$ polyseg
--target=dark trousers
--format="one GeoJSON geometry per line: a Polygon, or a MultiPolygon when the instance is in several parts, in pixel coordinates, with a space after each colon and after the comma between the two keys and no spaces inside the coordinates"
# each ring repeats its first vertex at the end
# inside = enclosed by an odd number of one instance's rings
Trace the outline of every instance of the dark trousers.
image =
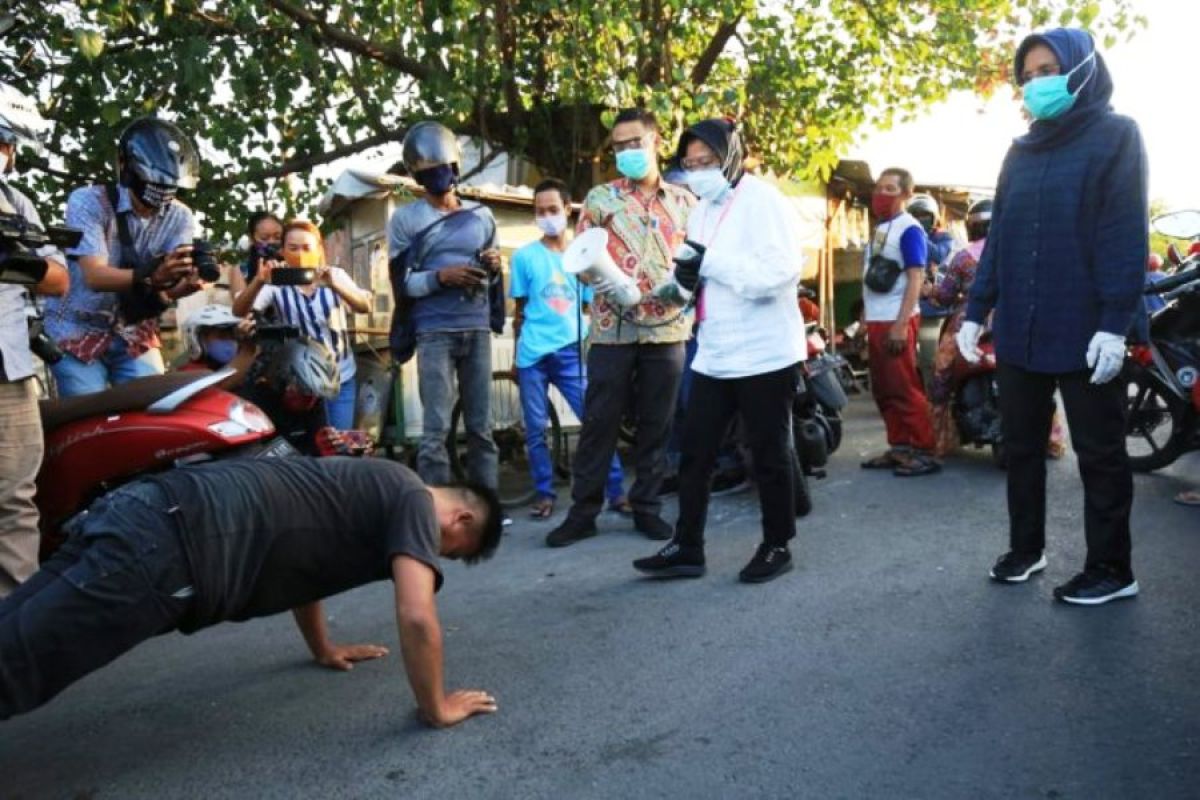
{"type": "Polygon", "coordinates": [[[191,606],[191,574],[164,494],[153,484],[135,483],[111,493],[93,505],[60,549],[31,578],[0,603],[0,720],[41,706],[78,679],[112,661],[146,639],[176,629],[191,606]]]}
{"type": "Polygon", "coordinates": [[[717,379],[701,374],[694,375],[683,431],[679,491],[679,517],[676,529],[676,541],[682,546],[702,548],[713,471],[724,434],[735,413],[740,415],[747,444],[751,453],[752,470],[759,492],[764,544],[783,547],[795,536],[793,461],[790,443],[792,406],[797,386],[797,369],[792,366],[778,371],[738,379],[717,379]]]}
{"type": "Polygon", "coordinates": [[[662,505],[658,492],[665,471],[664,456],[684,362],[684,342],[663,344],[592,345],[587,360],[588,384],[585,397],[584,418],[573,466],[572,505],[570,518],[593,521],[603,508],[604,491],[624,411],[631,401],[636,425],[635,459],[636,477],[628,496],[635,512],[658,515],[662,505]]]}
{"type": "Polygon", "coordinates": [[[1062,393],[1070,433],[1084,487],[1084,525],[1088,551],[1087,566],[1104,566],[1126,575],[1131,575],[1131,549],[1130,518],[1133,496],[1133,481],[1125,446],[1125,385],[1118,379],[1099,386],[1091,384],[1089,371],[1056,375],[1035,373],[1002,363],[998,365],[999,392],[1005,442],[1008,453],[1007,481],[1011,550],[1028,555],[1041,553],[1045,546],[1046,488],[1046,448],[1054,407],[1053,396],[1056,386],[1062,393]]]}

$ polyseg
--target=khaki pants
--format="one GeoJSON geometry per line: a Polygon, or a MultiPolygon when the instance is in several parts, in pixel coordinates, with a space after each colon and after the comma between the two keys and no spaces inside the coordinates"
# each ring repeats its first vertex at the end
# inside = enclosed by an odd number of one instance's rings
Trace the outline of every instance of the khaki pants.
{"type": "Polygon", "coordinates": [[[36,571],[39,541],[38,512],[34,503],[35,481],[43,457],[43,440],[35,379],[29,379],[17,382],[0,382],[0,597],[6,596],[36,571]]]}

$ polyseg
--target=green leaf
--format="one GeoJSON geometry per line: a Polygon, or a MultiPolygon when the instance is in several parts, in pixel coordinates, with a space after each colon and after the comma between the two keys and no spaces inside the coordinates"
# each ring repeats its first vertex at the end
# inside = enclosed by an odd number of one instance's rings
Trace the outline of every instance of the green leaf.
{"type": "Polygon", "coordinates": [[[74,34],[74,40],[79,52],[85,59],[92,61],[100,57],[105,47],[105,38],[103,32],[80,29],[75,29],[74,34]]]}

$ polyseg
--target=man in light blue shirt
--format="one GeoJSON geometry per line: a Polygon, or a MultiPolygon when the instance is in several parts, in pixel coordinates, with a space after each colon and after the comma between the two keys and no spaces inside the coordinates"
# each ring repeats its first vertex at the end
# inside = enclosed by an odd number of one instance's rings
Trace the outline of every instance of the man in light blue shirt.
{"type": "MultiPolygon", "coordinates": [[[[556,496],[552,485],[553,467],[545,438],[549,385],[555,386],[581,421],[584,415],[585,370],[580,357],[581,343],[587,332],[582,306],[591,301],[592,289],[564,271],[562,253],[566,246],[567,217],[570,201],[568,186],[556,179],[547,179],[535,188],[534,201],[535,221],[544,237],[516,251],[512,262],[510,291],[516,306],[513,327],[516,339],[515,360],[527,437],[526,442],[532,476],[538,495],[530,511],[533,518],[544,519],[552,515],[556,496]]],[[[623,493],[623,476],[619,456],[614,453],[606,488],[610,508],[628,514],[633,511],[623,493]]]]}

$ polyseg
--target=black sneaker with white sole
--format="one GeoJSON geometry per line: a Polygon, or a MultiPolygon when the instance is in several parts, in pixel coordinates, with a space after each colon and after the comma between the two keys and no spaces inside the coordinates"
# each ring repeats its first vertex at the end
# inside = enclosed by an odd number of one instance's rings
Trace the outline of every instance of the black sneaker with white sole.
{"type": "Polygon", "coordinates": [[[658,577],[687,577],[694,578],[703,576],[706,571],[704,550],[682,547],[673,541],[652,556],[633,561],[634,568],[647,575],[658,577]]]}
{"type": "Polygon", "coordinates": [[[763,542],[758,548],[753,558],[739,573],[739,578],[742,582],[751,583],[761,583],[769,581],[790,570],[793,566],[791,554],[787,547],[769,546],[763,542]]]}
{"type": "Polygon", "coordinates": [[[1042,553],[1032,554],[1023,554],[1010,551],[1001,556],[991,569],[989,574],[992,579],[1001,582],[1018,583],[1027,581],[1032,574],[1042,571],[1047,565],[1046,559],[1042,553]]]}
{"type": "Polygon", "coordinates": [[[1054,597],[1063,602],[1080,605],[1099,605],[1115,600],[1137,596],[1140,586],[1131,574],[1125,574],[1102,567],[1089,567],[1066,583],[1054,589],[1054,597]]]}

